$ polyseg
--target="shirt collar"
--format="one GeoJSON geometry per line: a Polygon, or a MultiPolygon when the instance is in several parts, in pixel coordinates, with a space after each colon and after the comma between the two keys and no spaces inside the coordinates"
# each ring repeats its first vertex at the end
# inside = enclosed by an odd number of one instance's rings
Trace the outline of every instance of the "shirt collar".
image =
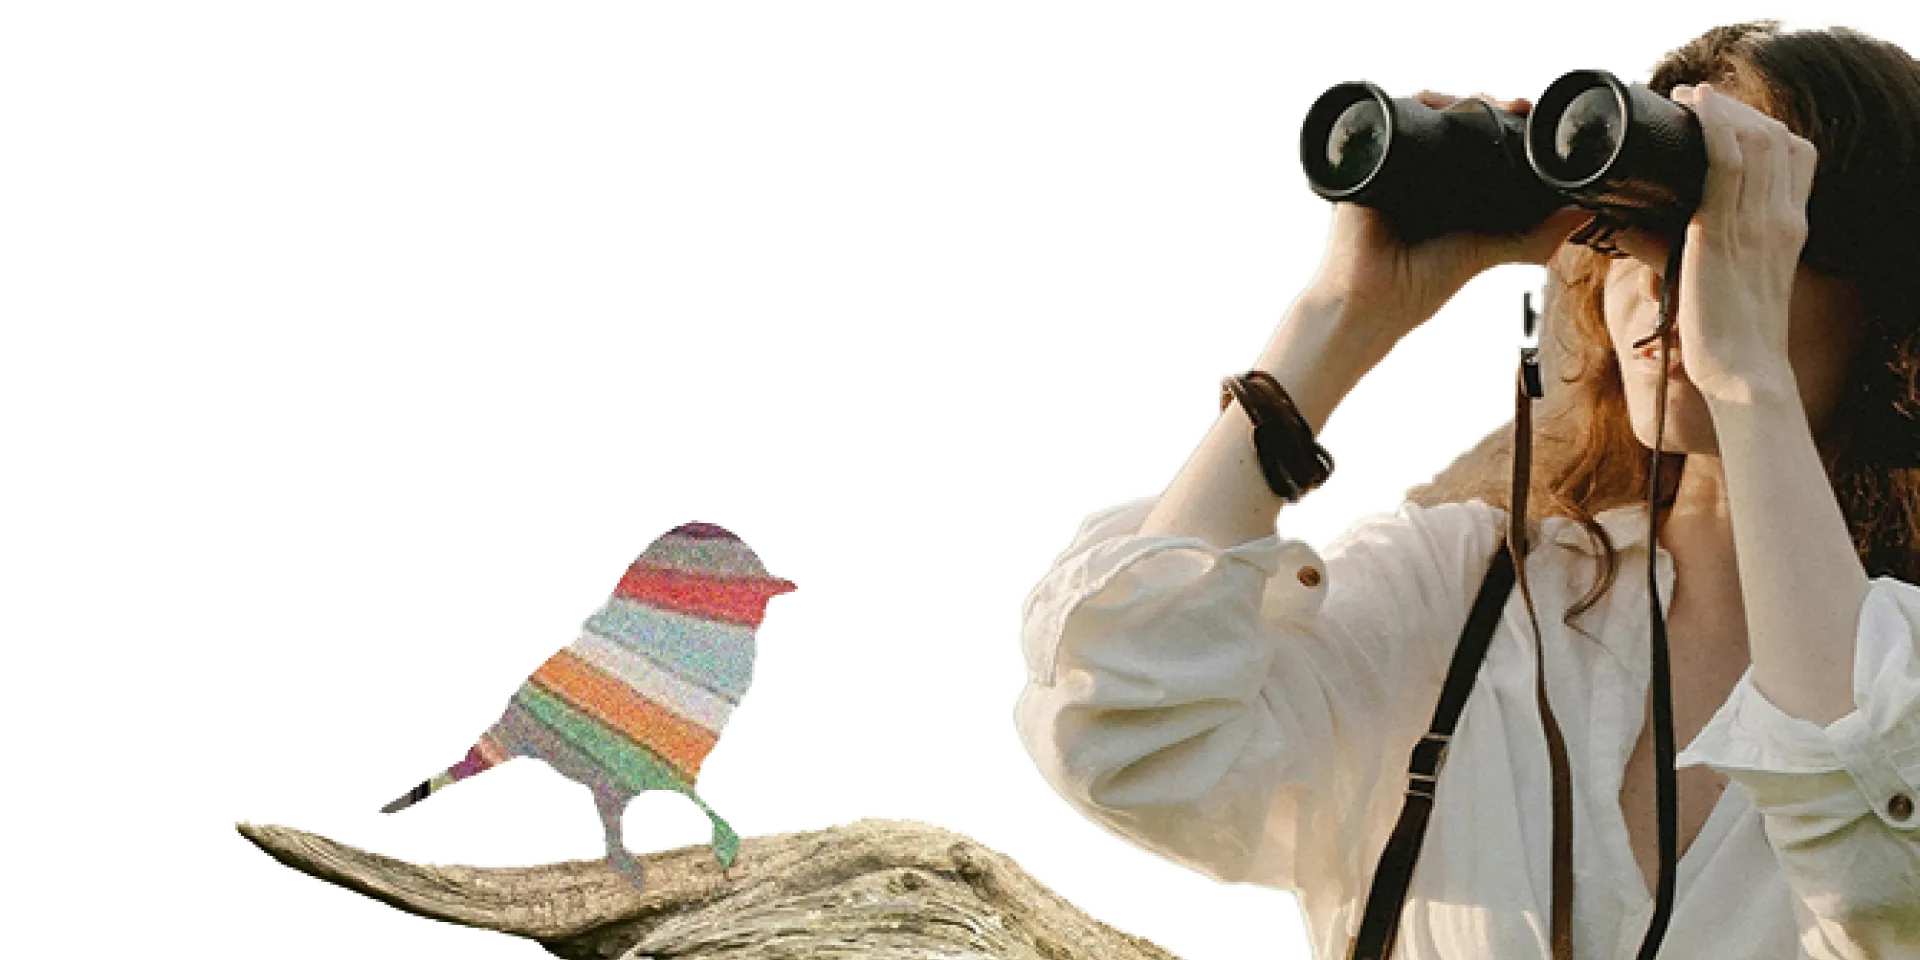
{"type": "MultiPolygon", "coordinates": [[[[1622,551],[1646,546],[1650,527],[1646,504],[1642,503],[1630,503],[1599,512],[1593,516],[1611,538],[1616,549],[1622,551]]],[[[1543,519],[1542,538],[1593,556],[1598,556],[1602,548],[1592,540],[1585,527],[1573,518],[1560,515],[1552,515],[1543,519]]]]}
{"type": "MultiPolygon", "coordinates": [[[[1618,628],[1600,627],[1589,634],[1611,653],[1626,672],[1643,684],[1647,681],[1647,653],[1650,635],[1644,613],[1635,613],[1618,628]]],[[[1616,550],[1629,555],[1648,546],[1650,525],[1645,502],[1626,504],[1594,514],[1594,518],[1609,535],[1616,550]]],[[[1598,560],[1602,549],[1591,541],[1585,528],[1571,517],[1553,515],[1543,519],[1541,537],[1598,560]]],[[[1666,611],[1672,594],[1674,578],[1671,556],[1665,547],[1655,543],[1655,574],[1659,582],[1662,612],[1666,611]]],[[[1635,609],[1644,610],[1644,593],[1632,587],[1626,587],[1627,594],[1641,597],[1635,609]]],[[[1617,583],[1607,598],[1621,597],[1622,584],[1617,583]]],[[[1642,582],[1643,571],[1631,577],[1636,584],[1642,582]]]]}

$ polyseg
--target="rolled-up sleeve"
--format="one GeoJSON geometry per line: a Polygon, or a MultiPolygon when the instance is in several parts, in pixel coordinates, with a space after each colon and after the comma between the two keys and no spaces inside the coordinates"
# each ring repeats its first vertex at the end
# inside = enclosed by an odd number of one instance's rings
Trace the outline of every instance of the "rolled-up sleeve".
{"type": "Polygon", "coordinates": [[[1041,773],[1068,802],[1095,821],[1148,849],[1219,879],[1296,888],[1307,872],[1316,883],[1339,883],[1355,831],[1392,813],[1375,792],[1399,793],[1399,779],[1380,768],[1405,762],[1383,743],[1410,742],[1422,727],[1474,589],[1496,544],[1497,511],[1478,501],[1424,508],[1411,504],[1356,524],[1321,553],[1302,541],[1274,535],[1223,549],[1193,538],[1136,534],[1152,503],[1143,499],[1093,516],[1027,599],[1022,636],[1029,680],[1016,709],[1016,726],[1041,773]],[[1426,692],[1398,696],[1410,684],[1426,692]]]}
{"type": "Polygon", "coordinates": [[[1858,956],[1907,956],[1920,949],[1920,793],[1920,623],[1920,587],[1883,576],[1872,580],[1858,619],[1854,668],[1855,710],[1824,727],[1783,713],[1758,691],[1748,670],[1723,706],[1679,758],[1680,766],[1704,764],[1724,773],[1750,791],[1790,885],[1822,927],[1822,937],[1858,956]]]}

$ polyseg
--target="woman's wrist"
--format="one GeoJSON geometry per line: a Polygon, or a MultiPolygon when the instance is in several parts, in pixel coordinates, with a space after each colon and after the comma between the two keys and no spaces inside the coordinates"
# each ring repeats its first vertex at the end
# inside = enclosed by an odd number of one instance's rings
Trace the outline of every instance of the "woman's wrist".
{"type": "Polygon", "coordinates": [[[1255,362],[1254,369],[1267,372],[1281,384],[1316,437],[1325,433],[1334,413],[1395,342],[1386,338],[1387,326],[1360,317],[1345,300],[1307,289],[1288,311],[1255,362]]]}

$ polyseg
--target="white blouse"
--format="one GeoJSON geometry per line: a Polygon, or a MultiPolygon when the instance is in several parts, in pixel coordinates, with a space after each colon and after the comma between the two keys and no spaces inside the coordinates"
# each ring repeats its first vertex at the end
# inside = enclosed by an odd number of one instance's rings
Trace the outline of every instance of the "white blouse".
{"type": "MultiPolygon", "coordinates": [[[[1018,731],[1043,775],[1072,806],[1122,836],[1214,878],[1296,890],[1321,960],[1344,957],[1378,858],[1401,804],[1408,751],[1427,725],[1450,656],[1505,524],[1505,512],[1476,500],[1365,518],[1319,554],[1306,543],[1274,535],[1222,550],[1190,537],[1137,535],[1151,499],[1094,514],[1027,600],[1022,641],[1030,679],[1015,709],[1018,731]]],[[[1710,765],[1731,781],[1678,867],[1676,905],[1660,956],[1669,958],[1920,957],[1920,654],[1920,588],[1885,576],[1873,580],[1859,619],[1854,691],[1858,710],[1823,728],[1778,711],[1744,678],[1678,762],[1710,765]]],[[[1547,957],[1550,884],[1550,771],[1534,694],[1535,653],[1519,591],[1510,595],[1441,773],[1437,801],[1405,909],[1396,956],[1410,960],[1547,957]]],[[[1612,589],[1568,629],[1561,614],[1591,587],[1599,560],[1583,529],[1569,518],[1548,518],[1526,565],[1546,653],[1548,694],[1568,743],[1574,802],[1574,953],[1582,960],[1631,959],[1644,933],[1652,902],[1632,853],[1618,799],[1628,754],[1640,734],[1648,688],[1647,517],[1638,504],[1598,514],[1621,553],[1612,589]]],[[[1656,548],[1662,609],[1674,583],[1669,552],[1656,548]]]]}

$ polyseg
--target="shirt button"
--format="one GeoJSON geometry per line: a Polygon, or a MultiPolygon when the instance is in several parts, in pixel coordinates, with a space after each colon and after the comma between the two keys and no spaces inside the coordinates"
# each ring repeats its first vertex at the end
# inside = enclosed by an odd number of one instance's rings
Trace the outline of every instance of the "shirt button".
{"type": "Polygon", "coordinates": [[[1312,566],[1302,566],[1297,573],[1297,577],[1300,583],[1310,588],[1318,586],[1322,579],[1320,571],[1312,566]]]}
{"type": "Polygon", "coordinates": [[[1914,813],[1914,803],[1912,797],[1905,793],[1899,793],[1890,798],[1887,804],[1887,812],[1894,820],[1903,822],[1909,819],[1914,813]]]}

